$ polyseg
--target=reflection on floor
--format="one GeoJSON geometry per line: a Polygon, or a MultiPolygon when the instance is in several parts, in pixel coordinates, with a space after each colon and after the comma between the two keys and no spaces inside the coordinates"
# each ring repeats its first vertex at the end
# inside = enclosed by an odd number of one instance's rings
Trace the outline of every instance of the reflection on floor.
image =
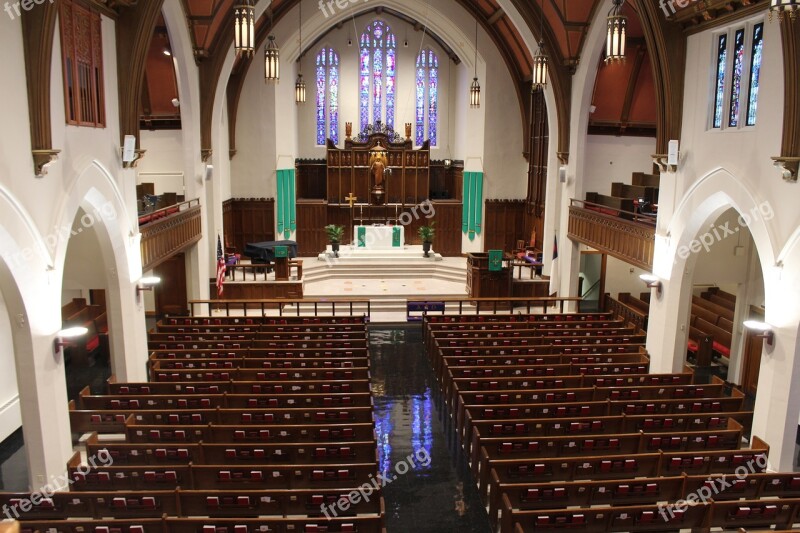
{"type": "Polygon", "coordinates": [[[455,440],[455,433],[442,404],[438,385],[425,355],[421,329],[417,326],[370,329],[370,350],[380,472],[389,482],[384,488],[388,533],[486,532],[490,531],[487,514],[471,478],[463,452],[455,440]]]}

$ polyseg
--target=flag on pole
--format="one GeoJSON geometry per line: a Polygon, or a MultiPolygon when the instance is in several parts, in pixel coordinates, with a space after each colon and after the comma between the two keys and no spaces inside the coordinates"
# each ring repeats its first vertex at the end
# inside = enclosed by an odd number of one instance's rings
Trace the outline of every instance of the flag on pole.
{"type": "Polygon", "coordinates": [[[549,284],[549,294],[551,295],[558,292],[560,281],[558,260],[557,236],[554,236],[554,243],[553,252],[550,275],[549,284]]]}
{"type": "Polygon", "coordinates": [[[218,299],[222,296],[223,292],[223,287],[224,281],[226,274],[226,264],[220,237],[218,234],[217,253],[217,268],[216,283],[218,299]]]}

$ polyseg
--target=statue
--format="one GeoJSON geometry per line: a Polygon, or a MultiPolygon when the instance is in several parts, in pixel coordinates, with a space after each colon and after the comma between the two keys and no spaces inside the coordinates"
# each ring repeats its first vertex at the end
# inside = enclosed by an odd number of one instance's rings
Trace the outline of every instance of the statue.
{"type": "Polygon", "coordinates": [[[352,131],[352,122],[346,122],[345,126],[346,128],[346,139],[349,140],[351,139],[352,131]]]}
{"type": "Polygon", "coordinates": [[[386,153],[382,150],[378,149],[374,149],[371,154],[370,161],[370,174],[372,178],[372,190],[383,190],[383,185],[385,176],[387,159],[386,161],[386,153]]]}
{"type": "Polygon", "coordinates": [[[405,129],[406,139],[409,140],[411,139],[412,125],[412,123],[405,123],[405,129]]]}
{"type": "Polygon", "coordinates": [[[372,184],[371,189],[371,196],[373,205],[383,205],[385,201],[384,183],[387,171],[387,160],[386,153],[379,145],[371,150],[370,159],[370,168],[369,172],[371,177],[372,184]]]}

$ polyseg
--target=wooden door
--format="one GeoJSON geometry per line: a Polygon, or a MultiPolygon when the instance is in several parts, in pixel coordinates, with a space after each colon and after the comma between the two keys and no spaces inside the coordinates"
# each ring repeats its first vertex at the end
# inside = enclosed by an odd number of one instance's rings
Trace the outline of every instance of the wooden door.
{"type": "Polygon", "coordinates": [[[156,314],[160,316],[169,315],[188,315],[187,291],[185,258],[184,254],[180,253],[161,263],[154,270],[154,274],[161,278],[161,282],[154,288],[156,314]]]}
{"type": "Polygon", "coordinates": [[[743,353],[744,357],[741,379],[741,384],[743,389],[748,395],[755,396],[757,389],[760,366],[763,348],[763,339],[754,337],[757,333],[750,330],[745,330],[744,347],[743,353]]]}

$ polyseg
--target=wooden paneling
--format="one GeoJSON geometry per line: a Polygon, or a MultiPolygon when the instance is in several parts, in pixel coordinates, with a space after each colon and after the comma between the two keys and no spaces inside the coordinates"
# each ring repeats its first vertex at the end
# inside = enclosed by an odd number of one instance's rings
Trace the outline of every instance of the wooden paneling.
{"type": "Polygon", "coordinates": [[[568,237],[573,240],[587,245],[621,260],[649,271],[652,269],[654,246],[655,228],[628,220],[579,207],[571,206],[569,212],[568,237]]]}
{"type": "Polygon", "coordinates": [[[509,252],[515,248],[517,240],[529,240],[530,233],[525,227],[525,200],[486,200],[484,227],[484,250],[499,249],[509,252]]]}
{"type": "Polygon", "coordinates": [[[228,200],[223,203],[223,220],[226,246],[234,246],[240,253],[244,248],[246,243],[253,242],[271,241],[276,239],[275,230],[275,203],[273,198],[237,198],[228,200]]]}
{"type": "MultiPolygon", "coordinates": [[[[459,201],[448,201],[444,200],[431,202],[435,212],[433,219],[436,223],[436,235],[432,250],[444,256],[461,256],[462,250],[461,224],[462,220],[462,203],[459,201]]],[[[419,239],[415,229],[413,236],[415,240],[414,243],[418,243],[419,239]]],[[[405,235],[409,234],[408,228],[405,235]]]]}
{"type": "MultiPolygon", "coordinates": [[[[161,278],[161,283],[153,289],[155,293],[155,307],[157,316],[170,315],[188,315],[187,292],[185,255],[180,253],[163,262],[154,269],[154,274],[161,278]]],[[[216,287],[212,287],[212,294],[216,294],[216,287]]]]}
{"type": "Polygon", "coordinates": [[[327,238],[324,231],[324,227],[328,222],[327,209],[328,211],[327,203],[323,201],[298,200],[296,208],[297,221],[296,240],[298,244],[298,255],[302,257],[309,256],[315,256],[322,252],[327,244],[327,238]]]}
{"type": "Polygon", "coordinates": [[[309,199],[322,200],[326,198],[327,176],[327,167],[325,159],[298,159],[296,162],[296,177],[297,199],[309,199]]]}
{"type": "Polygon", "coordinates": [[[141,241],[142,269],[146,272],[162,262],[200,240],[202,234],[200,205],[199,204],[185,210],[159,219],[140,227],[141,241]]]}

